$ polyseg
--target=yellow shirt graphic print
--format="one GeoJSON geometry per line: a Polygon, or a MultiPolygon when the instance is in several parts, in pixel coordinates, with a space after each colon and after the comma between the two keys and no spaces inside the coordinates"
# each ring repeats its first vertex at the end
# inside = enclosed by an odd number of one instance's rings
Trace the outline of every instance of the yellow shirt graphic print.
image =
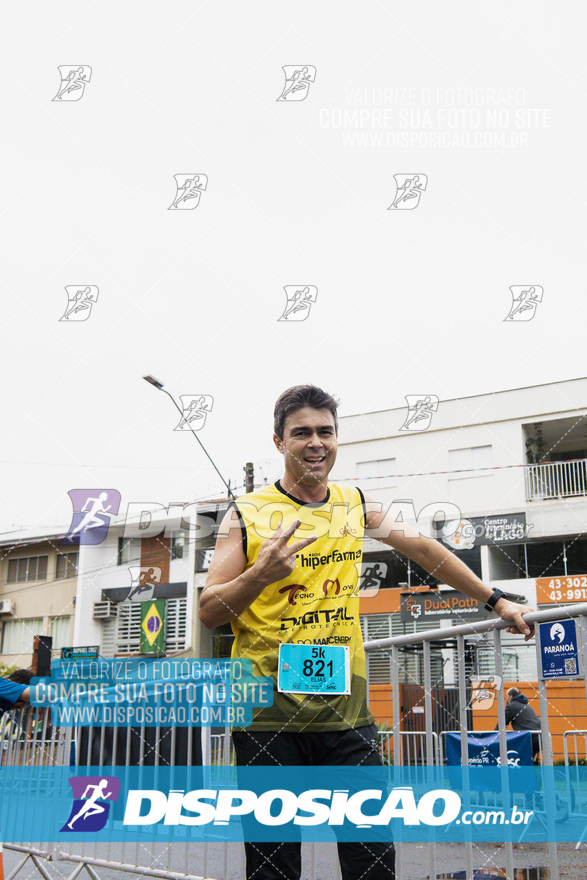
{"type": "Polygon", "coordinates": [[[251,659],[255,675],[272,677],[274,681],[274,704],[254,711],[252,729],[299,731],[324,731],[364,726],[374,723],[366,703],[366,669],[359,618],[358,582],[362,557],[362,542],[364,531],[364,511],[362,494],[354,487],[331,484],[324,502],[305,504],[287,493],[277,484],[238,498],[236,505],[240,514],[248,569],[255,563],[262,543],[273,534],[280,522],[286,528],[296,519],[302,521],[292,540],[316,534],[317,540],[297,554],[296,565],[290,576],[266,587],[259,597],[231,624],[235,637],[232,657],[251,659]],[[278,646],[283,643],[323,646],[336,645],[349,647],[351,695],[277,693],[278,646]]]}

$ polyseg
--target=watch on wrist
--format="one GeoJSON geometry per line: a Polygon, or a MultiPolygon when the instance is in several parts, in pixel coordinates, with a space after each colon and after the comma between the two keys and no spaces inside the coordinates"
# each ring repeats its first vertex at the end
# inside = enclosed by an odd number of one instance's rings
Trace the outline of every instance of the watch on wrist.
{"type": "Polygon", "coordinates": [[[495,589],[483,607],[489,612],[493,612],[495,609],[494,607],[500,599],[505,597],[505,593],[499,589],[495,589]]]}

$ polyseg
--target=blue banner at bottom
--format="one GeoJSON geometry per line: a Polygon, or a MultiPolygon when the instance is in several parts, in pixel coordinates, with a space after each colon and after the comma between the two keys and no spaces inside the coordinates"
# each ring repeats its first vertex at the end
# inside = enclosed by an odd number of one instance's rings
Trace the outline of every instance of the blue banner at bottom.
{"type": "Polygon", "coordinates": [[[445,842],[518,840],[522,836],[537,841],[577,841],[586,825],[587,767],[560,768],[528,767],[425,768],[419,767],[301,767],[1,767],[0,772],[0,839],[8,843],[74,841],[261,841],[322,840],[371,841],[392,840],[428,842],[436,835],[445,842]]]}

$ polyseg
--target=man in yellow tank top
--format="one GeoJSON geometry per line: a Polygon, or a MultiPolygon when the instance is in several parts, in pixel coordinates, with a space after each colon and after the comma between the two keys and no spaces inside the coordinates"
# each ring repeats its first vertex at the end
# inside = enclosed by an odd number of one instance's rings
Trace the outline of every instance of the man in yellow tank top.
{"type": "MultiPolygon", "coordinates": [[[[492,591],[444,546],[389,518],[357,488],[328,483],[328,476],[336,460],[338,431],[337,400],[315,386],[303,385],[287,389],[275,404],[273,440],[284,459],[284,476],[273,485],[241,497],[223,519],[199,610],[200,620],[210,629],[230,621],[235,637],[233,656],[251,659],[255,674],[274,678],[274,705],[255,710],[251,726],[233,733],[238,765],[318,765],[365,766],[381,764],[374,719],[367,706],[366,669],[360,628],[357,589],[365,530],[459,591],[477,599],[511,623],[509,631],[532,635],[521,614],[533,610],[507,601],[499,591],[492,591]]],[[[395,854],[392,842],[337,844],[343,880],[395,880],[395,854]]],[[[300,843],[245,843],[248,880],[299,880],[301,873],[300,843]]]]}

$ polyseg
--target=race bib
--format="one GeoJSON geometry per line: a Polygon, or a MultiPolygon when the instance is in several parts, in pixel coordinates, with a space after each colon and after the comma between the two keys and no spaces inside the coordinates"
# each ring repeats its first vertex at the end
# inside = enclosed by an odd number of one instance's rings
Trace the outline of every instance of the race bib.
{"type": "Polygon", "coordinates": [[[328,645],[324,646],[293,644],[281,644],[279,650],[277,687],[279,692],[286,693],[311,694],[350,694],[350,647],[328,645]]]}

